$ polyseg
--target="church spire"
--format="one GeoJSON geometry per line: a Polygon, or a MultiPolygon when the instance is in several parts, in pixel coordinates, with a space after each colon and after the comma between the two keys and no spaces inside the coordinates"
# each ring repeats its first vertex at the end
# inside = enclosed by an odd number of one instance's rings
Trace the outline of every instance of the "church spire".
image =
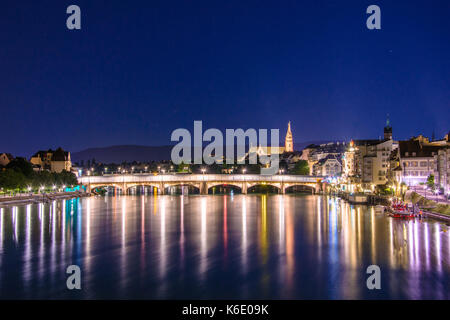
{"type": "Polygon", "coordinates": [[[285,152],[292,152],[294,151],[293,146],[293,139],[291,129],[291,123],[289,120],[288,125],[288,127],[285,140],[285,152]]]}

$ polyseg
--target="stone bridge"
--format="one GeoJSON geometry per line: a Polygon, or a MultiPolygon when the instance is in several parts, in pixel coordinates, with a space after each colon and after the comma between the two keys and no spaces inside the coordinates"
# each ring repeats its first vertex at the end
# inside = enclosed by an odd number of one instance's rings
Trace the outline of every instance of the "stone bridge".
{"type": "Polygon", "coordinates": [[[163,174],[159,175],[147,174],[116,174],[112,175],[92,176],[84,176],[78,178],[79,183],[86,186],[89,193],[93,188],[104,187],[113,187],[121,189],[123,193],[127,193],[128,189],[138,186],[145,186],[157,188],[160,194],[164,194],[166,188],[174,186],[191,186],[199,189],[200,194],[208,194],[208,189],[217,186],[232,186],[240,189],[243,194],[246,194],[248,189],[257,185],[269,185],[277,188],[279,192],[284,194],[287,188],[295,186],[306,186],[310,188],[312,193],[318,192],[320,189],[322,177],[310,176],[288,175],[265,175],[243,174],[163,174]]]}

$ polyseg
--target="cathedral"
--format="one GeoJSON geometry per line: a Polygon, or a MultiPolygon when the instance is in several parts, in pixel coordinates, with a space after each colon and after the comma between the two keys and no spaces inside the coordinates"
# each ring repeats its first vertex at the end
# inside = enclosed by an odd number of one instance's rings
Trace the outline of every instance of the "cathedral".
{"type": "Polygon", "coordinates": [[[288,128],[286,134],[284,147],[281,146],[277,147],[270,147],[254,146],[250,147],[250,149],[247,155],[253,153],[257,153],[259,156],[264,155],[270,156],[272,154],[282,154],[286,152],[292,152],[294,151],[294,147],[292,134],[291,127],[291,123],[289,120],[288,124],[288,128]]]}

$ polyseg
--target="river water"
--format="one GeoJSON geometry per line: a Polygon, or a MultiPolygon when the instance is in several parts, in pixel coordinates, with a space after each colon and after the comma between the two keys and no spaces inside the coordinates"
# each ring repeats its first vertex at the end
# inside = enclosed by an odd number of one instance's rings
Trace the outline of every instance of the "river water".
{"type": "Polygon", "coordinates": [[[450,299],[450,228],[444,223],[432,220],[397,220],[376,212],[373,207],[351,205],[338,198],[314,195],[257,195],[161,196],[150,195],[146,196],[109,196],[57,201],[46,204],[0,208],[0,298],[9,299],[211,299],[450,299]],[[81,290],[68,290],[66,284],[68,265],[78,265],[81,271],[81,290]],[[366,283],[368,276],[366,268],[371,265],[379,265],[381,275],[381,290],[368,290],[366,283]]]}

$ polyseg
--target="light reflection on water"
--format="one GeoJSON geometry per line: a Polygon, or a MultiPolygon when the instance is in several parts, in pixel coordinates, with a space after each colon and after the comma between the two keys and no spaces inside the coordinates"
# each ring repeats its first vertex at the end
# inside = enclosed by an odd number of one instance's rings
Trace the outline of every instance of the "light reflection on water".
{"type": "Polygon", "coordinates": [[[354,206],[331,196],[253,195],[219,196],[134,196],[85,198],[34,205],[0,208],[0,298],[209,298],[356,299],[389,298],[412,299],[450,299],[450,234],[448,225],[431,220],[399,221],[375,212],[374,207],[354,206]],[[66,267],[72,264],[80,265],[82,272],[82,290],[78,292],[66,290],[66,267]],[[382,275],[382,290],[372,292],[366,288],[366,268],[372,264],[380,265],[382,275]]]}

